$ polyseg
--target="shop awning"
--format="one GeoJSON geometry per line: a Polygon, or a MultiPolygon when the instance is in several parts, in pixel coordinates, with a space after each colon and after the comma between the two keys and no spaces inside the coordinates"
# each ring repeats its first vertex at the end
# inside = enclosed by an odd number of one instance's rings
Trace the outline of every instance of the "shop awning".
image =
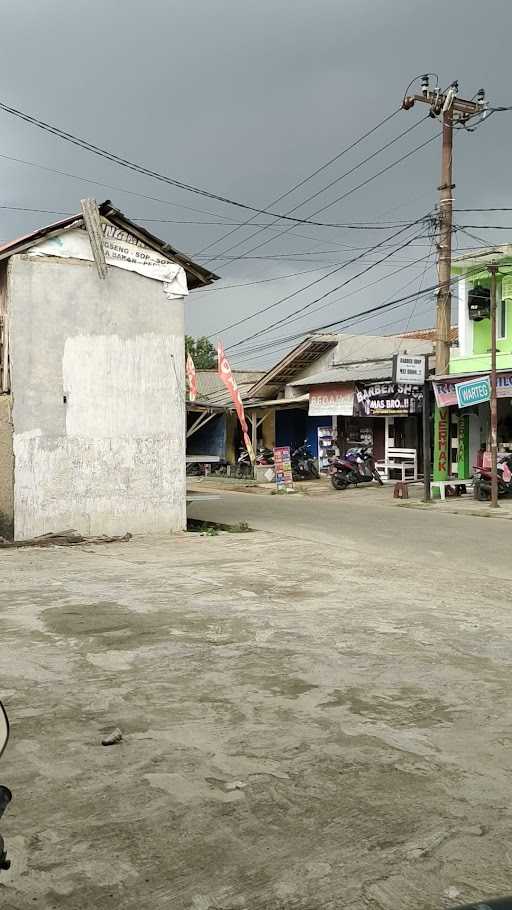
{"type": "Polygon", "coordinates": [[[245,410],[272,408],[293,408],[302,406],[308,404],[309,400],[309,394],[304,394],[293,398],[289,398],[271,399],[267,400],[263,399],[253,402],[245,400],[244,403],[245,410]]]}
{"type": "MultiPolygon", "coordinates": [[[[489,370],[485,371],[475,371],[470,373],[456,374],[450,374],[431,377],[437,405],[440,408],[457,406],[456,384],[465,381],[489,375],[489,370]]],[[[512,371],[497,371],[497,398],[512,398],[512,371]]]]}

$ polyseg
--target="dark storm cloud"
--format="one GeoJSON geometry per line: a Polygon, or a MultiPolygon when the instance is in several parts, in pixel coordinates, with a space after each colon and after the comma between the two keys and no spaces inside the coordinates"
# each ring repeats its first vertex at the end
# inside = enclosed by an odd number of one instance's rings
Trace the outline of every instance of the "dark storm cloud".
{"type": "MultiPolygon", "coordinates": [[[[407,81],[423,70],[438,71],[443,85],[458,77],[463,94],[470,96],[483,84],[494,103],[512,103],[508,66],[508,37],[512,14],[509,0],[493,0],[479,7],[464,0],[424,4],[416,0],[278,0],[207,2],[86,0],[6,3],[2,7],[1,98],[125,156],[215,192],[263,207],[399,105],[407,81]]],[[[111,199],[132,217],[190,220],[246,220],[243,211],[179,191],[121,169],[1,114],[0,152],[162,199],[155,202],[0,159],[1,203],[74,212],[84,194],[111,199]],[[165,201],[202,210],[194,213],[165,201]]],[[[416,218],[434,206],[439,167],[439,146],[436,142],[324,214],[331,221],[416,218]]],[[[278,276],[346,259],[356,254],[347,249],[376,243],[380,236],[302,225],[254,252],[253,256],[291,255],[289,259],[214,260],[213,265],[228,284],[278,276]]],[[[498,113],[477,134],[456,134],[456,197],[459,205],[512,204],[507,182],[512,115],[498,113]]],[[[310,275],[211,294],[202,293],[187,304],[189,328],[193,333],[212,332],[304,285],[310,275]]],[[[290,207],[359,161],[425,113],[418,110],[403,114],[277,208],[290,207]]],[[[387,152],[297,212],[303,217],[421,142],[439,128],[435,121],[423,125],[387,152]]],[[[298,324],[298,329],[381,302],[421,272],[421,264],[298,324]]],[[[218,225],[151,224],[153,230],[179,247],[195,253],[229,229],[218,225]]],[[[51,220],[51,216],[5,212],[0,215],[0,236],[3,240],[51,220]]],[[[231,342],[317,296],[316,288],[227,336],[231,342]]],[[[412,248],[367,276],[368,283],[429,248],[412,248]]],[[[397,311],[396,319],[430,322],[432,317],[423,304],[414,313],[397,311]]],[[[254,229],[244,228],[211,250],[220,253],[254,229]]],[[[318,294],[354,272],[347,270],[318,287],[318,294]]],[[[271,235],[269,231],[227,255],[237,255],[271,235]]],[[[360,327],[366,332],[386,323],[385,315],[360,327]]],[[[509,239],[505,232],[488,238],[509,239]]]]}

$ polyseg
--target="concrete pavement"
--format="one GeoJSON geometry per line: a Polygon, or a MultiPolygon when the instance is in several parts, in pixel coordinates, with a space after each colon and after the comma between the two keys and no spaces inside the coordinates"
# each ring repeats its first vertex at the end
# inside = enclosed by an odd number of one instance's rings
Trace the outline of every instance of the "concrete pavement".
{"type": "Polygon", "coordinates": [[[135,539],[125,544],[1,552],[0,687],[12,720],[12,740],[0,764],[0,779],[10,785],[16,798],[1,825],[14,865],[0,881],[2,907],[24,910],[30,906],[76,910],[107,906],[183,910],[427,910],[510,891],[512,693],[510,688],[512,621],[508,523],[427,514],[375,505],[367,490],[341,501],[232,494],[192,508],[230,522],[244,520],[265,529],[256,533],[135,539]],[[105,749],[100,737],[117,725],[124,731],[123,743],[105,749]]]}

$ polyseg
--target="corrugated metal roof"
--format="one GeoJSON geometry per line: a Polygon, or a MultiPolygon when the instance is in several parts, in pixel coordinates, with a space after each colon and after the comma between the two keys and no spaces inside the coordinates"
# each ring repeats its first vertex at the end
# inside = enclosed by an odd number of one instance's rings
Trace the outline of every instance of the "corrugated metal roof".
{"type": "Polygon", "coordinates": [[[322,382],[368,381],[375,379],[387,379],[391,377],[393,355],[399,351],[417,354],[431,354],[434,349],[433,342],[428,338],[408,338],[405,344],[402,335],[374,336],[368,335],[331,334],[310,336],[275,366],[265,374],[263,378],[250,389],[250,395],[255,396],[274,392],[285,384],[307,386],[322,382]],[[333,351],[334,362],[331,368],[319,370],[318,374],[313,374],[298,380],[293,377],[299,376],[329,349],[333,351]]]}
{"type": "Polygon", "coordinates": [[[423,353],[429,353],[433,351],[433,345],[432,340],[409,338],[405,344],[402,335],[389,335],[385,336],[371,335],[350,335],[344,334],[338,336],[338,344],[334,355],[333,366],[343,366],[374,361],[383,358],[391,358],[397,352],[418,354],[423,353]]]}
{"type": "MultiPolygon", "coordinates": [[[[401,339],[420,339],[429,340],[435,343],[437,336],[437,328],[431,328],[429,329],[417,329],[406,332],[401,335],[401,339]]],[[[449,338],[450,342],[456,342],[458,339],[458,326],[455,325],[450,327],[449,338]]]]}
{"type": "Polygon", "coordinates": [[[250,395],[256,397],[264,392],[287,383],[301,370],[314,363],[320,355],[335,347],[338,342],[338,335],[320,333],[306,337],[299,345],[286,355],[273,367],[264,374],[260,381],[256,382],[250,390],[250,395]]]}
{"type": "Polygon", "coordinates": [[[269,407],[276,407],[288,409],[292,409],[307,404],[309,400],[309,392],[292,398],[264,399],[247,400],[243,402],[246,409],[256,408],[257,409],[263,409],[269,407]]]}
{"type": "MultiPolygon", "coordinates": [[[[231,397],[223,382],[218,375],[217,370],[212,370],[196,370],[197,389],[199,398],[203,401],[210,401],[216,404],[231,404],[231,397]]],[[[234,370],[233,375],[238,386],[243,400],[248,396],[249,389],[264,375],[264,371],[241,371],[234,370]]]]}
{"type": "MultiPolygon", "coordinates": [[[[109,199],[99,205],[100,214],[113,224],[137,237],[151,248],[156,250],[168,259],[181,265],[186,272],[188,288],[192,289],[209,284],[218,279],[218,275],[194,262],[185,254],[180,252],[165,241],[158,238],[145,228],[131,221],[119,210],[113,207],[109,199]]],[[[83,223],[82,213],[78,213],[11,241],[0,246],[0,260],[5,259],[16,253],[20,253],[48,237],[79,226],[83,223]]]]}
{"type": "Polygon", "coordinates": [[[325,384],[346,383],[344,382],[383,380],[391,379],[392,375],[392,360],[382,363],[354,365],[349,367],[334,367],[330,369],[291,383],[295,387],[302,387],[325,384]]]}

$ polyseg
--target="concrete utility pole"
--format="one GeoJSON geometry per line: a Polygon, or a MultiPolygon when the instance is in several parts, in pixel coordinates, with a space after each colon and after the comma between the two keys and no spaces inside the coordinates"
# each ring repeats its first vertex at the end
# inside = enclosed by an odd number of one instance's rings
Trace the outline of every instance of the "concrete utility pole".
{"type": "Polygon", "coordinates": [[[421,93],[404,97],[402,107],[408,111],[417,102],[428,104],[432,118],[442,117],[442,162],[439,205],[438,278],[437,316],[436,321],[436,375],[447,373],[449,361],[451,317],[451,289],[452,230],[453,190],[455,186],[452,182],[453,140],[453,125],[464,126],[476,115],[484,115],[486,110],[485,93],[483,89],[479,90],[474,101],[468,101],[457,97],[458,83],[454,82],[446,91],[441,91],[437,88],[431,88],[428,74],[421,78],[421,93]]]}
{"type": "Polygon", "coordinates": [[[496,281],[497,265],[493,263],[487,267],[491,275],[490,292],[490,316],[491,338],[491,365],[490,388],[490,413],[491,435],[491,504],[492,508],[498,508],[497,450],[497,370],[496,365],[497,343],[496,308],[496,281]]]}

